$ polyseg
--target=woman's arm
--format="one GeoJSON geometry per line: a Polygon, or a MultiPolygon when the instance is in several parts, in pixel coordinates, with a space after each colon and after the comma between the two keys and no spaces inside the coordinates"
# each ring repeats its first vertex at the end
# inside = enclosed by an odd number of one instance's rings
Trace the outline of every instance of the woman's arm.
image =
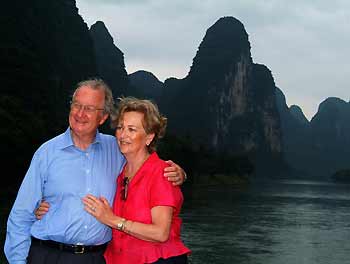
{"type": "Polygon", "coordinates": [[[126,220],[125,225],[123,231],[140,239],[149,241],[158,242],[164,242],[168,240],[169,236],[172,219],[173,212],[173,208],[169,206],[156,206],[151,209],[152,220],[152,224],[147,224],[126,220]]]}
{"type": "Polygon", "coordinates": [[[173,212],[173,208],[169,206],[156,206],[151,209],[152,223],[150,224],[146,224],[129,220],[115,215],[114,214],[108,202],[104,197],[98,198],[92,195],[88,195],[82,199],[85,206],[85,210],[95,217],[98,221],[111,227],[127,233],[133,236],[143,240],[154,242],[163,242],[167,241],[169,236],[172,219],[173,212]]]}

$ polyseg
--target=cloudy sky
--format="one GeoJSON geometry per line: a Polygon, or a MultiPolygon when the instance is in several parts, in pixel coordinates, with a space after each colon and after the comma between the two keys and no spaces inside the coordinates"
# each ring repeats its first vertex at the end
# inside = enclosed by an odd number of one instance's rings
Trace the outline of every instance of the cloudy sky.
{"type": "Polygon", "coordinates": [[[123,51],[128,74],[140,69],[150,71],[162,81],[169,77],[183,78],[187,75],[199,45],[203,38],[207,29],[223,16],[233,16],[243,23],[248,34],[251,45],[251,53],[254,62],[266,65],[272,72],[276,84],[285,94],[288,105],[296,104],[300,106],[309,120],[316,113],[319,104],[328,97],[338,97],[349,102],[350,74],[350,1],[346,0],[293,0],[171,0],[76,0],[79,12],[89,26],[99,20],[103,21],[114,39],[115,45],[123,51]]]}

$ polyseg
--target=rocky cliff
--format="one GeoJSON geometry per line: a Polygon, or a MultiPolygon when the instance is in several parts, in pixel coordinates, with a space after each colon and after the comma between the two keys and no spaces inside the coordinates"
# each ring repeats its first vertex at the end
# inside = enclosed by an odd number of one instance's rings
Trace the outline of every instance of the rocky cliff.
{"type": "Polygon", "coordinates": [[[232,154],[249,154],[262,167],[269,167],[273,161],[276,167],[283,163],[281,148],[281,135],[280,122],[275,99],[275,85],[271,73],[267,67],[253,63],[250,52],[250,45],[247,34],[242,23],[233,17],[225,17],[220,19],[208,29],[195,57],[188,76],[181,80],[173,79],[164,81],[164,96],[161,109],[166,109],[169,119],[169,129],[178,134],[189,135],[200,144],[203,144],[217,152],[226,152],[232,154]]]}
{"type": "MultiPolygon", "coordinates": [[[[3,2],[0,10],[0,33],[1,37],[0,54],[0,67],[1,93],[0,120],[4,125],[0,130],[2,137],[1,156],[6,158],[2,162],[8,165],[14,175],[23,175],[23,172],[27,167],[34,150],[45,140],[60,132],[67,127],[67,115],[69,107],[69,95],[75,83],[83,79],[97,74],[93,46],[87,27],[80,15],[73,0],[65,0],[59,1],[49,0],[44,2],[39,0],[27,1],[12,0],[3,2]]],[[[15,177],[8,177],[15,181],[15,177]]]]}
{"type": "Polygon", "coordinates": [[[128,76],[130,83],[131,88],[130,89],[130,93],[137,97],[147,98],[148,99],[152,99],[159,103],[161,97],[163,92],[163,88],[164,84],[154,75],[150,72],[144,71],[145,70],[141,70],[130,74],[128,76]]]}
{"type": "Polygon", "coordinates": [[[321,180],[328,179],[335,173],[340,170],[348,169],[350,162],[350,104],[338,98],[328,98],[320,104],[318,111],[310,122],[304,116],[300,107],[296,106],[287,107],[284,95],[278,88],[276,95],[276,99],[281,119],[283,146],[286,160],[293,169],[296,177],[307,177],[321,180]]]}
{"type": "Polygon", "coordinates": [[[312,142],[312,146],[316,153],[312,160],[313,162],[315,171],[319,172],[318,174],[327,176],[328,177],[333,174],[338,170],[346,169],[350,169],[350,103],[346,102],[341,99],[332,97],[333,98],[328,98],[319,105],[318,111],[312,119],[310,123],[312,136],[310,140],[312,142]]]}
{"type": "Polygon", "coordinates": [[[310,125],[301,110],[299,106],[294,106],[288,107],[286,103],[286,99],[282,91],[278,87],[276,90],[276,101],[280,115],[282,135],[282,143],[284,155],[286,160],[289,165],[293,168],[295,177],[304,177],[308,170],[310,157],[314,155],[312,152],[312,146],[310,141],[311,135],[310,125]]]}
{"type": "Polygon", "coordinates": [[[103,22],[99,21],[91,26],[90,31],[91,36],[93,40],[97,64],[98,73],[100,77],[106,81],[110,86],[112,90],[115,97],[122,95],[126,95],[129,88],[129,82],[126,71],[124,61],[124,55],[120,49],[116,45],[115,47],[114,41],[103,22]]]}

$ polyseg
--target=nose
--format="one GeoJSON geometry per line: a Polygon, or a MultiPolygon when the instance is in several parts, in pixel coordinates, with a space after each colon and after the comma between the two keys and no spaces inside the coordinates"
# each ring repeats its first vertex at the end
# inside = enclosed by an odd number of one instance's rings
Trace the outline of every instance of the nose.
{"type": "Polygon", "coordinates": [[[116,137],[119,139],[121,139],[125,138],[126,134],[126,129],[122,128],[118,128],[120,129],[117,129],[115,135],[116,133],[116,137]]]}
{"type": "Polygon", "coordinates": [[[85,112],[85,106],[81,106],[77,111],[78,112],[76,112],[78,116],[83,116],[83,115],[85,112]]]}
{"type": "Polygon", "coordinates": [[[126,129],[122,128],[120,130],[120,137],[123,138],[126,136],[126,129]]]}

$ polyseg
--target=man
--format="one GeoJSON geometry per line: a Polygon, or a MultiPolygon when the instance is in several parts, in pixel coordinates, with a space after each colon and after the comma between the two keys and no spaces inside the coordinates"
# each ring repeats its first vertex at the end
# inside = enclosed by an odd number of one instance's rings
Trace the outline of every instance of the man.
{"type": "MultiPolygon", "coordinates": [[[[105,122],[113,108],[113,99],[111,91],[102,80],[88,80],[79,83],[73,95],[69,117],[69,127],[66,132],[46,142],[36,151],[20,188],[8,220],[5,248],[5,254],[10,264],[29,263],[82,263],[86,264],[104,263],[103,253],[107,242],[111,239],[111,230],[84,211],[84,207],[81,199],[88,194],[105,197],[112,204],[116,187],[116,179],[125,161],[113,136],[101,134],[96,129],[105,122]],[[42,220],[36,221],[34,211],[43,199],[50,204],[50,209],[42,220]]],[[[173,163],[171,168],[167,168],[168,176],[181,184],[183,179],[182,169],[173,163]]]]}

